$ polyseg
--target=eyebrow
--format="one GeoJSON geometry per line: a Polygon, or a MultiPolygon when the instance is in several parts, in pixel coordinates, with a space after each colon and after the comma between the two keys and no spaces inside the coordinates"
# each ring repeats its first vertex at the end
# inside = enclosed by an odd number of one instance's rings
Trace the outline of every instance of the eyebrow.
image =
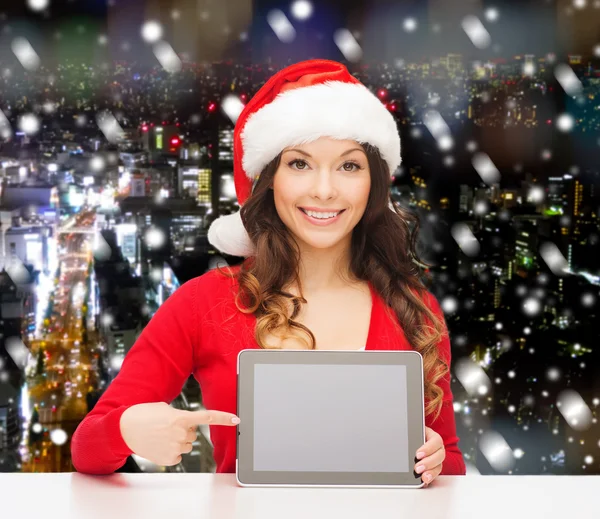
{"type": "MultiPolygon", "coordinates": [[[[300,149],[292,148],[293,149],[285,150],[284,154],[286,152],[297,152],[306,156],[310,158],[312,158],[312,156],[308,153],[300,149]]],[[[342,157],[347,155],[354,151],[362,151],[364,154],[364,150],[360,148],[354,148],[347,150],[340,155],[342,157]]]]}

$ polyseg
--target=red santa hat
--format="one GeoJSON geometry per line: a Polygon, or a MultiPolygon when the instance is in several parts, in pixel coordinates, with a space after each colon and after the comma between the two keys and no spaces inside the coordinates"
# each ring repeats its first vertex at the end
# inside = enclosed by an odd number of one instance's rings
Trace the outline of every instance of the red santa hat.
{"type": "MultiPolygon", "coordinates": [[[[251,194],[254,183],[265,166],[287,147],[313,141],[325,136],[341,140],[353,140],[377,146],[392,175],[400,163],[400,137],[394,118],[381,101],[340,63],[328,60],[317,59],[305,61],[286,67],[271,77],[245,106],[237,120],[234,131],[234,182],[239,205],[243,205],[251,194]]],[[[208,240],[217,249],[226,254],[243,257],[251,256],[254,252],[254,247],[244,227],[239,212],[219,217],[209,227],[208,240]]]]}

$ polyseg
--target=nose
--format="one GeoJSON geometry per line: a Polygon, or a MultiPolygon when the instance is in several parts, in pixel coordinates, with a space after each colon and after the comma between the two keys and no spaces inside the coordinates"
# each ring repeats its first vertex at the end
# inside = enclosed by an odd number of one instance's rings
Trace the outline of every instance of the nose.
{"type": "Polygon", "coordinates": [[[327,168],[321,168],[314,174],[314,182],[312,186],[312,191],[311,195],[315,198],[322,200],[328,200],[336,196],[337,190],[333,173],[327,168]]]}

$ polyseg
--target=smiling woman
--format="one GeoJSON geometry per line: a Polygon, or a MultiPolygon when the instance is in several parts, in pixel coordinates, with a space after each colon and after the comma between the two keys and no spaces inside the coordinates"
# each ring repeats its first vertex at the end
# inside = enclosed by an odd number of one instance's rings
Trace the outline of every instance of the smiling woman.
{"type": "Polygon", "coordinates": [[[148,459],[178,463],[194,442],[194,425],[210,423],[217,472],[235,471],[237,431],[218,426],[230,424],[236,405],[236,358],[246,348],[281,349],[415,350],[423,357],[426,442],[414,455],[420,460],[414,468],[427,484],[440,474],[465,474],[465,465],[457,443],[450,379],[450,344],[442,310],[420,281],[422,264],[415,250],[419,218],[390,199],[390,177],[400,163],[400,142],[395,120],[382,103],[338,62],[314,60],[290,66],[273,76],[246,105],[237,120],[234,132],[234,179],[240,212],[213,221],[207,237],[223,253],[247,257],[239,267],[211,271],[179,288],[158,311],[124,361],[119,375],[74,437],[74,458],[83,470],[103,471],[115,468],[132,451],[148,459]],[[191,370],[199,382],[204,402],[210,411],[188,414],[174,411],[164,404],[178,393],[191,370]],[[109,436],[112,450],[98,444],[109,436]]]}

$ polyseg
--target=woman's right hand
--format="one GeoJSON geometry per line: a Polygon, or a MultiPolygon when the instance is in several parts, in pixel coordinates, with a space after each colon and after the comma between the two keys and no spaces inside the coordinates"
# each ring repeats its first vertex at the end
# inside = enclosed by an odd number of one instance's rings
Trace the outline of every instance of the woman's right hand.
{"type": "Polygon", "coordinates": [[[160,466],[170,466],[178,464],[181,460],[181,454],[188,453],[192,450],[192,443],[197,437],[197,426],[205,424],[215,425],[234,426],[239,423],[239,418],[234,414],[218,411],[188,411],[175,409],[165,402],[135,404],[122,413],[120,421],[120,429],[123,439],[129,448],[136,454],[160,466]]]}

